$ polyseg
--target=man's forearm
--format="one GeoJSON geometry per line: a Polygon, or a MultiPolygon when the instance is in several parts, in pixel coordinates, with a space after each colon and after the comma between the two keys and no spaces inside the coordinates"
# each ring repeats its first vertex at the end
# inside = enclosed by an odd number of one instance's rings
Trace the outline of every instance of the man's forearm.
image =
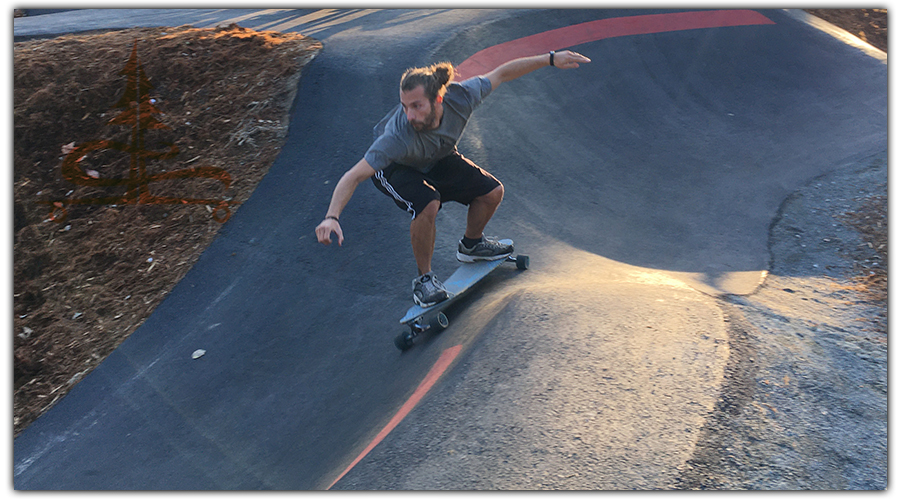
{"type": "Polygon", "coordinates": [[[349,202],[359,182],[347,172],[341,178],[335,187],[329,207],[325,217],[331,216],[338,218],[343,210],[349,202]]]}
{"type": "MultiPolygon", "coordinates": [[[[538,69],[551,65],[551,53],[548,53],[514,59],[499,66],[485,75],[491,82],[493,89],[503,83],[515,79],[538,69]]],[[[562,69],[570,69],[579,67],[579,64],[591,62],[589,58],[569,50],[553,53],[553,66],[562,69]]]]}
{"type": "Polygon", "coordinates": [[[376,173],[364,158],[343,175],[335,187],[326,217],[331,216],[338,218],[340,214],[349,202],[358,185],[365,180],[371,177],[376,173]]]}
{"type": "Polygon", "coordinates": [[[513,80],[536,70],[550,65],[549,53],[532,56],[519,58],[506,62],[495,69],[501,83],[513,80]]]}

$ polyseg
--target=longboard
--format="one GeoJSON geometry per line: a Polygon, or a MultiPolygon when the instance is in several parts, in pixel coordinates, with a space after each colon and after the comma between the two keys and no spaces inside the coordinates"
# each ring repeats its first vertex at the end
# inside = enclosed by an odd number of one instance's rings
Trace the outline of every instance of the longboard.
{"type": "MultiPolygon", "coordinates": [[[[395,346],[403,352],[413,346],[414,339],[423,333],[431,329],[439,331],[449,326],[449,320],[443,311],[463,296],[476,284],[498,267],[505,262],[514,262],[519,270],[527,270],[529,263],[529,257],[521,254],[515,257],[511,256],[493,261],[479,261],[472,263],[464,263],[443,283],[449,295],[448,299],[428,307],[413,305],[399,322],[409,328],[409,332],[403,332],[394,339],[395,346]]],[[[500,240],[505,244],[514,244],[511,240],[500,240]]]]}

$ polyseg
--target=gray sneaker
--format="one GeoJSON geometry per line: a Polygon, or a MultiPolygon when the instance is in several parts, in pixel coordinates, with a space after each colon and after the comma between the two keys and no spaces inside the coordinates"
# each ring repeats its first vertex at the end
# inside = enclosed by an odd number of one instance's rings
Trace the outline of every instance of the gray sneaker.
{"type": "Polygon", "coordinates": [[[432,271],[413,280],[413,297],[416,304],[422,307],[429,307],[449,298],[449,295],[441,282],[435,277],[432,271]]]}
{"type": "Polygon", "coordinates": [[[466,248],[460,239],[458,246],[457,259],[461,262],[491,261],[505,258],[513,253],[514,250],[513,245],[509,245],[501,243],[495,239],[488,237],[483,237],[483,241],[479,242],[472,248],[466,248]]]}

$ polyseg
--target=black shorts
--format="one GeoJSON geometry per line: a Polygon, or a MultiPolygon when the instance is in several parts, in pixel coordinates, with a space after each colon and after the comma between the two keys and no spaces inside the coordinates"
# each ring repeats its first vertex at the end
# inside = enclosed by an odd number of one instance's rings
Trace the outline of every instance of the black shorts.
{"type": "Polygon", "coordinates": [[[434,167],[426,174],[412,168],[394,163],[376,174],[372,181],[379,190],[393,199],[397,206],[411,214],[413,219],[432,201],[437,200],[441,202],[454,201],[467,206],[476,198],[489,193],[501,184],[495,177],[458,153],[454,152],[436,163],[434,167]]]}

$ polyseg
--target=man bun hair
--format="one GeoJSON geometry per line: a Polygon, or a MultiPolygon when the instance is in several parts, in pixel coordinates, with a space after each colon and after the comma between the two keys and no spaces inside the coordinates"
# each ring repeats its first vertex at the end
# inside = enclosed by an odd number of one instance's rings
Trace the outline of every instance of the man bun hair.
{"type": "Polygon", "coordinates": [[[427,67],[407,69],[401,77],[401,90],[405,92],[410,91],[419,86],[423,87],[426,97],[432,102],[439,96],[443,96],[446,91],[446,87],[453,78],[455,70],[452,64],[448,62],[440,62],[427,67]]]}
{"type": "Polygon", "coordinates": [[[454,68],[451,63],[447,62],[439,63],[432,66],[432,71],[441,87],[445,87],[450,81],[453,77],[454,73],[454,68]]]}

